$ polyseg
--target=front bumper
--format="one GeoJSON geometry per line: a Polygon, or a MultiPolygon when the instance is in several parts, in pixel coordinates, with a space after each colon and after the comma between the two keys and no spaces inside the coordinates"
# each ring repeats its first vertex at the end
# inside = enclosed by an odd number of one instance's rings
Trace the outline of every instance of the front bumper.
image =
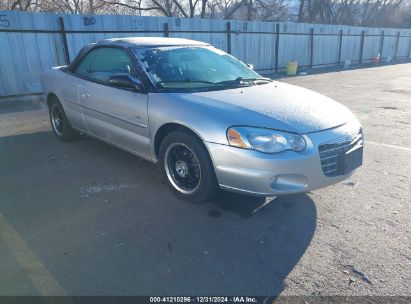
{"type": "Polygon", "coordinates": [[[219,185],[223,189],[255,195],[268,196],[273,195],[305,192],[325,187],[339,182],[348,178],[353,172],[343,175],[331,177],[325,176],[321,164],[318,146],[324,143],[347,134],[353,133],[353,130],[357,130],[361,127],[358,123],[353,123],[331,129],[303,135],[306,141],[307,145],[305,150],[301,152],[289,151],[273,154],[267,154],[252,150],[242,149],[230,146],[206,142],[205,143],[210,153],[219,185]]]}

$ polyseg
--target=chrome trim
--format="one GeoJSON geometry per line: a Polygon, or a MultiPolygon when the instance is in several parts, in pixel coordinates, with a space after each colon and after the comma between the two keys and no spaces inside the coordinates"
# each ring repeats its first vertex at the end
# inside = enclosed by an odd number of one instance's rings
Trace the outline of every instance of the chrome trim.
{"type": "Polygon", "coordinates": [[[219,187],[224,190],[235,192],[243,194],[258,196],[265,196],[265,197],[274,195],[273,194],[273,193],[258,192],[246,190],[230,186],[222,184],[219,183],[219,187]]]}
{"type": "Polygon", "coordinates": [[[339,165],[340,160],[339,157],[343,154],[351,151],[363,145],[363,133],[361,128],[357,129],[357,130],[338,137],[325,142],[319,145],[318,148],[322,170],[324,175],[328,177],[333,177],[337,176],[342,175],[339,165]]]}
{"type": "Polygon", "coordinates": [[[80,106],[86,109],[97,112],[98,113],[114,119],[115,119],[131,124],[137,126],[141,128],[148,128],[148,125],[143,124],[135,122],[132,121],[115,115],[106,113],[102,111],[96,109],[92,107],[81,104],[80,105],[80,106]]]}
{"type": "Polygon", "coordinates": [[[337,162],[332,163],[321,166],[324,167],[329,167],[327,166],[337,165],[337,162]]]}
{"type": "MultiPolygon", "coordinates": [[[[328,153],[335,150],[343,149],[343,148],[351,146],[354,143],[352,142],[349,143],[344,145],[329,149],[323,150],[325,151],[320,151],[320,155],[323,154],[328,153]]],[[[328,144],[327,142],[326,146],[328,144]]],[[[337,144],[339,143],[334,143],[337,144]]]]}
{"type": "Polygon", "coordinates": [[[320,159],[324,160],[337,157],[339,155],[335,155],[331,156],[322,158],[320,159]]]}

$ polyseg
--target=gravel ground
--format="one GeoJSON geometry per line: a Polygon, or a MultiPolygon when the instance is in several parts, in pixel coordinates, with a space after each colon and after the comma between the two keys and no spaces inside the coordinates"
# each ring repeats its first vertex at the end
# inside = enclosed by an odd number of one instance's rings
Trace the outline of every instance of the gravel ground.
{"type": "Polygon", "coordinates": [[[281,197],[257,212],[252,212],[262,203],[261,199],[223,193],[214,201],[198,205],[180,201],[173,196],[162,182],[157,166],[87,137],[72,143],[62,143],[56,140],[50,131],[46,110],[42,107],[0,110],[0,295],[255,295],[389,296],[411,296],[410,188],[411,126],[411,64],[396,65],[287,78],[279,80],[315,90],[335,99],[349,107],[363,124],[366,138],[364,165],[347,181],[312,193],[281,197]]]}

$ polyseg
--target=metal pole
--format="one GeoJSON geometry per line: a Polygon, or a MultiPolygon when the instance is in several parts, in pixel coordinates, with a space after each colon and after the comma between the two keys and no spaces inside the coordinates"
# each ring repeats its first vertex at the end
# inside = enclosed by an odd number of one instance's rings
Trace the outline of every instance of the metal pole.
{"type": "Polygon", "coordinates": [[[278,74],[278,68],[279,56],[279,49],[280,31],[280,24],[277,23],[276,26],[276,30],[275,51],[275,74],[278,74]]]}
{"type": "Polygon", "coordinates": [[[227,22],[226,25],[227,44],[227,53],[230,54],[231,54],[231,23],[229,22],[227,22]]]}
{"type": "Polygon", "coordinates": [[[380,47],[380,53],[379,51],[380,57],[380,64],[382,61],[383,55],[382,51],[383,52],[384,35],[384,31],[381,32],[380,47]]]}
{"type": "Polygon", "coordinates": [[[313,61],[314,45],[314,28],[310,28],[310,62],[309,67],[312,68],[313,66],[313,61]]]}
{"type": "Polygon", "coordinates": [[[167,23],[163,23],[163,33],[164,37],[169,37],[169,24],[167,23]]]}
{"type": "Polygon", "coordinates": [[[361,30],[360,46],[359,63],[362,64],[363,58],[364,41],[365,35],[365,31],[363,30],[362,32],[361,30]]]}
{"type": "Polygon", "coordinates": [[[339,37],[339,44],[338,59],[338,65],[342,64],[341,63],[342,46],[343,38],[343,30],[340,30],[339,37]]]}
{"type": "Polygon", "coordinates": [[[65,62],[67,65],[70,64],[70,58],[67,41],[66,33],[65,28],[64,21],[63,17],[59,17],[58,19],[59,29],[60,27],[60,32],[62,39],[63,47],[63,51],[65,59],[65,62]]]}
{"type": "Polygon", "coordinates": [[[400,37],[400,31],[399,33],[398,31],[397,36],[395,51],[394,60],[395,60],[397,59],[398,49],[400,37]]]}

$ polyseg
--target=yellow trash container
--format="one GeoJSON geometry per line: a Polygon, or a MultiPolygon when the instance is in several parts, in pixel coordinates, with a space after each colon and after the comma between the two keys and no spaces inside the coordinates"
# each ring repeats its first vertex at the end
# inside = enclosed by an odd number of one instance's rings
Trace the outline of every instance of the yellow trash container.
{"type": "Polygon", "coordinates": [[[287,62],[286,69],[286,73],[288,76],[292,76],[296,75],[297,71],[298,64],[297,61],[289,61],[291,62],[287,62]]]}

